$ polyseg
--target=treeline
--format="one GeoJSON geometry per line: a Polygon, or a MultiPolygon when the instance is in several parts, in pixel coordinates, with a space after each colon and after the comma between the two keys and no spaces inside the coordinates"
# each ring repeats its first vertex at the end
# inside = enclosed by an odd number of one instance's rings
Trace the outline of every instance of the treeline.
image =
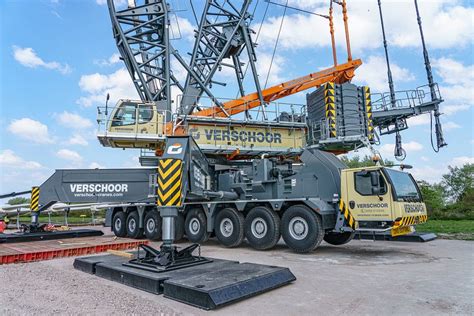
{"type": "Polygon", "coordinates": [[[461,167],[453,167],[449,166],[449,173],[442,175],[442,181],[434,184],[430,184],[425,181],[418,181],[426,206],[428,210],[428,214],[431,219],[467,219],[474,220],[474,164],[466,164],[461,167]]]}

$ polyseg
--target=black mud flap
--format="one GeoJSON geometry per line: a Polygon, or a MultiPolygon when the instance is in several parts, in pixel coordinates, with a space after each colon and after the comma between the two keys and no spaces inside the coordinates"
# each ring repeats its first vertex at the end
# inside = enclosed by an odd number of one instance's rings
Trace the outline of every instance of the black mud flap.
{"type": "Polygon", "coordinates": [[[207,310],[215,309],[271,290],[290,283],[296,279],[288,268],[216,259],[210,259],[209,263],[168,271],[150,271],[126,265],[128,258],[110,255],[75,258],[74,267],[79,270],[96,275],[100,277],[155,294],[163,294],[165,297],[207,310]]]}
{"type": "Polygon", "coordinates": [[[437,235],[433,233],[421,233],[415,232],[405,235],[400,236],[392,237],[390,232],[377,233],[373,232],[357,232],[354,237],[354,239],[365,240],[375,240],[390,241],[413,242],[428,242],[436,239],[437,235]]]}
{"type": "Polygon", "coordinates": [[[24,242],[35,241],[50,240],[72,238],[87,237],[102,236],[103,232],[98,230],[86,229],[76,229],[78,230],[61,231],[45,232],[23,233],[16,233],[0,234],[0,243],[9,243],[24,242]]]}

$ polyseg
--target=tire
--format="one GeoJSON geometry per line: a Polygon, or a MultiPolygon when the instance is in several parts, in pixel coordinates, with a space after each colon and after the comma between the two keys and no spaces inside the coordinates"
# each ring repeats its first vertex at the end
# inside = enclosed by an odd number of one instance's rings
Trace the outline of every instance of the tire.
{"type": "Polygon", "coordinates": [[[201,209],[190,209],[186,215],[185,223],[184,227],[185,233],[189,241],[196,243],[202,243],[208,240],[209,236],[207,229],[207,221],[206,217],[204,213],[201,209]]]}
{"type": "Polygon", "coordinates": [[[300,253],[310,252],[319,246],[324,236],[324,231],[322,226],[322,222],[318,214],[309,208],[303,205],[295,205],[290,207],[289,207],[283,215],[281,225],[282,235],[285,242],[293,251],[300,253]]]}
{"type": "Polygon", "coordinates": [[[280,238],[280,217],[272,210],[263,206],[258,206],[249,211],[245,219],[244,226],[245,236],[252,247],[259,250],[265,250],[274,247],[280,238]]]}
{"type": "Polygon", "coordinates": [[[162,236],[162,220],[157,210],[151,210],[146,213],[146,214],[144,222],[144,230],[146,238],[150,240],[155,241],[160,240],[162,236]]]}
{"type": "Polygon", "coordinates": [[[177,217],[175,219],[175,241],[179,241],[183,239],[184,235],[184,220],[185,222],[184,215],[181,213],[179,213],[177,217]]]}
{"type": "Polygon", "coordinates": [[[128,237],[135,239],[141,238],[143,235],[143,229],[138,226],[140,226],[140,222],[139,215],[137,211],[132,211],[128,214],[126,224],[126,229],[128,237]]]}
{"type": "Polygon", "coordinates": [[[216,216],[214,227],[215,234],[220,243],[226,247],[230,248],[239,246],[242,242],[244,237],[244,217],[242,213],[233,208],[227,208],[220,210],[216,216]]]}
{"type": "Polygon", "coordinates": [[[126,220],[127,216],[125,212],[121,211],[117,211],[114,215],[113,217],[112,224],[112,230],[117,237],[126,237],[127,233],[126,228],[126,220]]]}
{"type": "Polygon", "coordinates": [[[348,232],[340,233],[328,232],[324,237],[324,241],[332,245],[341,245],[345,244],[349,242],[354,238],[355,234],[355,232],[348,232]]]}

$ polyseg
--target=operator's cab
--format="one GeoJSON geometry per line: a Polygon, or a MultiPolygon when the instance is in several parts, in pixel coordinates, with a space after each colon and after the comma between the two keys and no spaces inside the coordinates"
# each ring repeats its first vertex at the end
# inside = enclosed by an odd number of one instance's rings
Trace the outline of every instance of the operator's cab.
{"type": "Polygon", "coordinates": [[[106,108],[98,108],[98,119],[99,127],[98,138],[102,145],[107,147],[126,148],[154,148],[158,147],[165,142],[166,120],[166,111],[157,111],[155,103],[151,103],[129,100],[119,100],[117,104],[108,116],[106,108]]]}
{"type": "Polygon", "coordinates": [[[425,222],[427,218],[426,206],[423,202],[420,190],[412,176],[408,173],[385,167],[375,166],[371,167],[348,169],[342,170],[341,177],[341,185],[342,189],[341,196],[342,200],[355,220],[358,224],[357,230],[391,230],[393,236],[406,234],[412,232],[411,226],[425,222]]]}

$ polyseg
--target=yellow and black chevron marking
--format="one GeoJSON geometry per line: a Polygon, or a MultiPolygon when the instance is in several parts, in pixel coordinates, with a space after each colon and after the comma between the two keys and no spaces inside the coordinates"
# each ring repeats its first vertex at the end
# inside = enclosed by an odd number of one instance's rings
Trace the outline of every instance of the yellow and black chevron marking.
{"type": "Polygon", "coordinates": [[[181,206],[182,201],[181,197],[182,185],[182,160],[178,159],[163,159],[159,160],[158,173],[158,189],[157,196],[158,194],[157,205],[160,206],[181,206]]]}
{"type": "Polygon", "coordinates": [[[366,110],[367,120],[368,136],[369,140],[373,140],[374,136],[374,130],[372,114],[372,108],[370,92],[370,88],[366,86],[363,87],[364,93],[364,99],[366,110]]]}
{"type": "Polygon", "coordinates": [[[39,209],[39,200],[40,188],[38,187],[32,187],[30,205],[30,210],[33,211],[38,211],[39,209]]]}
{"type": "Polygon", "coordinates": [[[400,226],[409,226],[418,224],[426,222],[428,218],[427,215],[417,215],[419,216],[415,216],[403,217],[401,221],[399,222],[401,223],[400,226]]]}
{"type": "Polygon", "coordinates": [[[324,94],[325,98],[325,110],[326,118],[328,122],[329,130],[329,136],[332,137],[336,137],[336,117],[335,94],[335,84],[331,82],[327,82],[325,86],[325,90],[324,94]]]}
{"type": "Polygon", "coordinates": [[[354,218],[351,214],[347,206],[343,201],[344,200],[340,200],[339,207],[341,213],[343,214],[346,221],[350,228],[351,227],[354,231],[356,228],[356,222],[354,218]]]}

